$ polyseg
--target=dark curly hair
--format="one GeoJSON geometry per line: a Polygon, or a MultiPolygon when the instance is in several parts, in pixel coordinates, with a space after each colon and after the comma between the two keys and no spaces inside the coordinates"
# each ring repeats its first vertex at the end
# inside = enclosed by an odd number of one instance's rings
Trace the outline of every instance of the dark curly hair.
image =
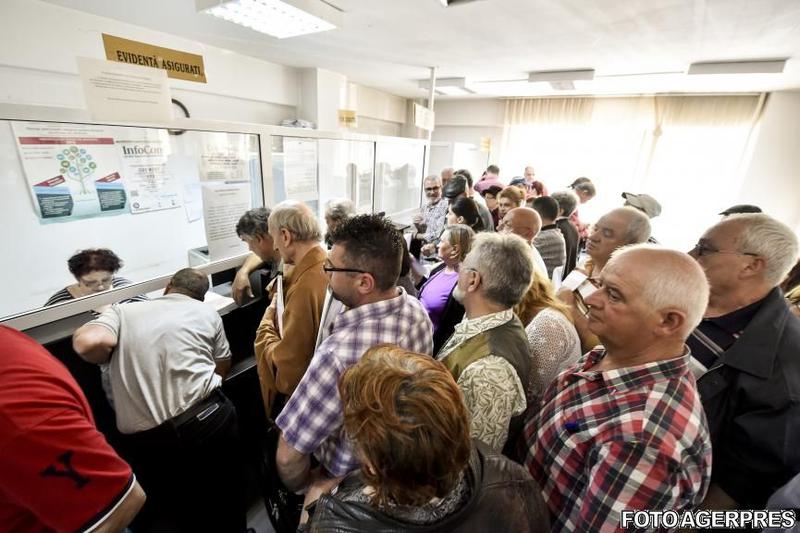
{"type": "Polygon", "coordinates": [[[249,210],[241,217],[236,225],[236,232],[239,237],[245,236],[250,237],[262,237],[268,234],[268,220],[271,213],[270,209],[266,207],[260,207],[249,210]]]}
{"type": "Polygon", "coordinates": [[[107,271],[115,274],[124,264],[121,260],[115,253],[108,249],[104,248],[96,248],[94,249],[87,249],[79,251],[68,259],[68,266],[69,270],[74,277],[78,279],[87,274],[97,271],[107,271]]]}
{"type": "Polygon", "coordinates": [[[400,233],[389,220],[378,214],[352,216],[334,229],[329,235],[332,245],[338,245],[343,247],[345,251],[344,256],[348,262],[350,267],[367,271],[373,276],[378,290],[385,291],[395,286],[400,273],[403,256],[403,239],[400,233]]]}

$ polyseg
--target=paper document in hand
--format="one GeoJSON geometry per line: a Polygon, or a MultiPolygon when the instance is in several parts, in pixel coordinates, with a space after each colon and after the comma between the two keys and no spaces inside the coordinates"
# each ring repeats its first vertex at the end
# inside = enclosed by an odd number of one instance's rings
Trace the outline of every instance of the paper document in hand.
{"type": "Polygon", "coordinates": [[[276,291],[275,295],[276,303],[276,317],[279,335],[283,339],[283,323],[284,303],[283,274],[278,274],[276,278],[275,287],[276,291]]]}

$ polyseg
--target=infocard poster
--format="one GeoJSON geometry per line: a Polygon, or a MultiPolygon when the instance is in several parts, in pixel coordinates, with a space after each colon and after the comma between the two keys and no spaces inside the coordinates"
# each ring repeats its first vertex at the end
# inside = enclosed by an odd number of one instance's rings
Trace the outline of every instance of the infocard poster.
{"type": "Polygon", "coordinates": [[[122,163],[123,172],[130,199],[130,210],[132,214],[182,207],[181,185],[168,164],[171,153],[171,147],[168,132],[162,129],[152,129],[126,128],[117,135],[116,142],[122,163]]]}
{"type": "Polygon", "coordinates": [[[121,163],[112,131],[105,126],[28,122],[13,122],[12,126],[21,160],[37,214],[43,222],[57,222],[89,217],[121,214],[126,211],[127,197],[121,173],[121,163]]]}

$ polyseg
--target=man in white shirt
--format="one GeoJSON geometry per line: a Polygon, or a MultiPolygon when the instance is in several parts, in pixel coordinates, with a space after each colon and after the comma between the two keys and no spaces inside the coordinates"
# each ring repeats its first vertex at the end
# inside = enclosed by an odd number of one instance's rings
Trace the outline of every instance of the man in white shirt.
{"type": "Polygon", "coordinates": [[[202,303],[208,288],[208,278],[198,270],[187,268],[177,272],[168,284],[162,297],[146,301],[114,306],[75,332],[73,342],[74,350],[86,361],[99,364],[108,363],[118,428],[123,435],[123,454],[132,466],[149,496],[143,513],[145,522],[178,531],[243,531],[246,525],[243,470],[235,408],[221,391],[222,377],[229,370],[231,355],[221,319],[215,309],[202,303]],[[214,505],[202,505],[209,494],[214,494],[214,505]]]}

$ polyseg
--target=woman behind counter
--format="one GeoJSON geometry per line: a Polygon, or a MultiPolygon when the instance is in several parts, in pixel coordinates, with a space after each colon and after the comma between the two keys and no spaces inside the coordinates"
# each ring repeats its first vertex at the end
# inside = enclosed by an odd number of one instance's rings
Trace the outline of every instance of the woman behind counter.
{"type": "MultiPolygon", "coordinates": [[[[131,284],[130,280],[115,275],[121,268],[123,264],[119,257],[109,249],[103,248],[81,250],[68,259],[68,268],[70,272],[76,279],[76,283],[68,286],[52,295],[44,305],[45,307],[50,306],[97,293],[103,292],[113,288],[123,287],[131,284]]],[[[126,300],[126,302],[147,300],[146,296],[138,295],[126,300]]]]}

